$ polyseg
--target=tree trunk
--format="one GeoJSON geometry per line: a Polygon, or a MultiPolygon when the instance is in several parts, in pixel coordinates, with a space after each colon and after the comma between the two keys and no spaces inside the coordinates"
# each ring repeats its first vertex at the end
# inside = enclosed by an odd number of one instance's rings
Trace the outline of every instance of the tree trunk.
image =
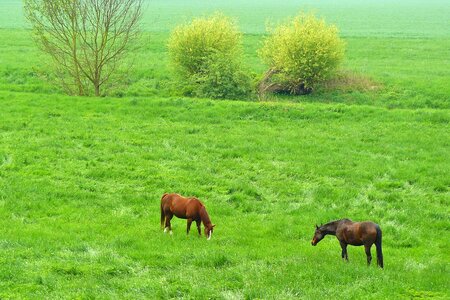
{"type": "Polygon", "coordinates": [[[258,86],[258,93],[260,98],[263,98],[266,93],[279,93],[283,94],[306,95],[312,93],[312,88],[306,88],[303,82],[293,88],[285,84],[281,84],[276,82],[272,82],[272,76],[276,74],[280,73],[280,71],[273,69],[269,69],[265,74],[263,78],[260,82],[258,86]]]}
{"type": "Polygon", "coordinates": [[[96,97],[100,96],[100,87],[99,83],[94,83],[95,91],[95,96],[98,96],[96,97]]]}

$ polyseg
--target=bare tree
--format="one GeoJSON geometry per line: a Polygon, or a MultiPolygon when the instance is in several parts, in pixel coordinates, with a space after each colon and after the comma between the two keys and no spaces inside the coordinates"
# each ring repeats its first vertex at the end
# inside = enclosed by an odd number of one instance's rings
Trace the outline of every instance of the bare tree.
{"type": "Polygon", "coordinates": [[[130,42],[138,36],[138,23],[142,15],[142,8],[143,0],[24,0],[25,13],[33,28],[34,35],[43,51],[50,55],[54,64],[57,78],[69,93],[81,95],[87,95],[93,92],[96,96],[100,96],[102,86],[112,78],[120,62],[128,50],[130,42]]]}

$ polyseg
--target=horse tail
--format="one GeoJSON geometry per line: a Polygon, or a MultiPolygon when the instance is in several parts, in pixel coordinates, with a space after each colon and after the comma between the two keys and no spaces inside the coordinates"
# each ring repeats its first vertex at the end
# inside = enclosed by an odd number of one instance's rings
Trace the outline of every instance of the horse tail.
{"type": "Polygon", "coordinates": [[[161,218],[160,220],[161,228],[164,228],[165,219],[165,215],[163,207],[163,203],[164,199],[168,194],[166,193],[164,194],[163,195],[161,199],[160,209],[161,213],[161,218]]]}
{"type": "Polygon", "coordinates": [[[382,244],[382,233],[381,229],[377,224],[376,226],[376,230],[377,234],[375,242],[376,248],[377,259],[377,263],[382,269],[383,267],[383,263],[382,244]]]}

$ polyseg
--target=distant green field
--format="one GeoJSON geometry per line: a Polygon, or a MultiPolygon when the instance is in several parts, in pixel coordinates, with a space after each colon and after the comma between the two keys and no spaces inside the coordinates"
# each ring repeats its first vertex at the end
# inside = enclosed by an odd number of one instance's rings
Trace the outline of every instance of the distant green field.
{"type": "MultiPolygon", "coordinates": [[[[247,1],[237,0],[147,0],[143,28],[148,31],[168,31],[181,22],[185,22],[196,16],[202,15],[217,11],[221,11],[238,19],[243,31],[247,33],[265,33],[267,22],[276,24],[285,17],[294,15],[300,11],[311,11],[323,16],[330,22],[337,24],[344,36],[373,36],[416,37],[450,37],[450,3],[446,0],[384,0],[374,1],[344,0],[285,0],[281,1],[265,0],[251,0],[247,1]]],[[[2,0],[0,7],[0,28],[22,28],[26,26],[21,11],[22,5],[20,0],[2,0]]]]}
{"type": "Polygon", "coordinates": [[[0,1],[0,299],[174,299],[449,299],[450,183],[450,4],[446,1],[290,1],[186,1],[154,0],[147,3],[140,46],[126,61],[135,67],[107,98],[65,97],[58,87],[44,80],[47,58],[37,50],[22,18],[21,1],[0,1]],[[261,74],[265,69],[256,54],[264,37],[266,21],[273,24],[301,10],[314,11],[339,27],[348,47],[343,69],[371,78],[375,88],[367,90],[317,90],[312,95],[299,97],[276,96],[260,102],[253,98],[248,101],[193,99],[174,95],[166,47],[168,32],[178,23],[218,10],[235,17],[243,30],[246,64],[250,72],[261,74]],[[330,236],[314,248],[310,244],[315,224],[341,218],[376,221],[382,227],[385,270],[367,266],[363,247],[349,247],[349,263],[341,262],[339,242],[330,236]],[[203,200],[216,227],[212,241],[185,235],[185,220],[173,219],[174,236],[164,235],[159,227],[159,199],[165,191],[197,196],[203,200]]]}

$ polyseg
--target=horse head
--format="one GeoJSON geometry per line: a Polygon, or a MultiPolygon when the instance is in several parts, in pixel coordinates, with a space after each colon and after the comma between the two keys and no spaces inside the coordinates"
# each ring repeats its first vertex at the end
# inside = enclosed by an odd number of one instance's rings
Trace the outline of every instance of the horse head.
{"type": "Polygon", "coordinates": [[[210,240],[213,232],[213,227],[214,229],[215,225],[210,223],[206,225],[205,226],[204,231],[205,235],[207,238],[207,240],[210,240]]]}
{"type": "Polygon", "coordinates": [[[320,227],[316,225],[315,226],[315,232],[313,238],[311,242],[312,245],[315,246],[323,239],[325,235],[322,229],[322,224],[320,227]]]}

